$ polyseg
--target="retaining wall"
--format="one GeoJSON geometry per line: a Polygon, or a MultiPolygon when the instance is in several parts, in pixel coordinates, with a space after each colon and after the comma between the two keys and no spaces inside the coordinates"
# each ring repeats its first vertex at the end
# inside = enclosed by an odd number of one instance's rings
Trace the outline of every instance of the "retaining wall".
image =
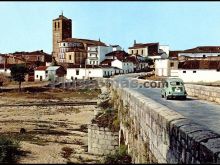
{"type": "Polygon", "coordinates": [[[108,128],[100,127],[99,127],[95,124],[91,124],[89,125],[88,126],[88,152],[93,154],[104,155],[109,154],[109,153],[113,154],[118,147],[119,143],[119,133],[117,132],[111,132],[108,128]]]}

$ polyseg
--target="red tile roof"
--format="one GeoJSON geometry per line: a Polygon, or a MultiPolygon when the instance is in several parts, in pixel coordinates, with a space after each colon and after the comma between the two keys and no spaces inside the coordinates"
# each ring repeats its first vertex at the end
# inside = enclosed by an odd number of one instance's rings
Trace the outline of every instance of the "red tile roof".
{"type": "Polygon", "coordinates": [[[35,69],[35,70],[42,71],[46,70],[48,67],[49,66],[40,66],[36,68],[35,69]]]}
{"type": "Polygon", "coordinates": [[[129,56],[129,54],[127,52],[118,50],[119,51],[114,51],[107,54],[104,56],[108,56],[109,57],[110,56],[117,57],[117,59],[122,60],[129,56]]]}
{"type": "Polygon", "coordinates": [[[102,46],[106,46],[106,44],[100,41],[87,39],[72,38],[67,38],[59,42],[81,42],[85,43],[89,45],[102,46]]]}
{"type": "Polygon", "coordinates": [[[103,60],[100,64],[101,65],[106,65],[111,66],[111,62],[115,60],[116,59],[107,59],[103,60]]]}
{"type": "Polygon", "coordinates": [[[212,60],[214,61],[202,60],[186,60],[188,61],[181,62],[179,63],[178,68],[185,69],[220,69],[220,61],[216,61],[212,60]]]}
{"type": "Polygon", "coordinates": [[[62,15],[59,15],[59,17],[53,20],[55,21],[56,20],[60,20],[62,19],[67,20],[71,20],[62,15]]]}
{"type": "Polygon", "coordinates": [[[220,46],[198,46],[200,47],[196,47],[191,49],[187,49],[181,52],[186,53],[220,53],[220,46]]]}
{"type": "Polygon", "coordinates": [[[150,46],[159,45],[159,43],[143,43],[145,44],[141,43],[137,43],[132,46],[134,47],[129,47],[129,49],[131,49],[144,48],[150,46]]]}
{"type": "Polygon", "coordinates": [[[178,57],[178,53],[183,52],[179,50],[175,51],[169,51],[169,57],[171,57],[175,58],[176,57],[177,58],[178,57]]]}

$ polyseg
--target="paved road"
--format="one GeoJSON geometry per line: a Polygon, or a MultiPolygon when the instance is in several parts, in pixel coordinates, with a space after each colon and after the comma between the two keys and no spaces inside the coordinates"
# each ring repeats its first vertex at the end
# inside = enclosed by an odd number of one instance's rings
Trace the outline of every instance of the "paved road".
{"type": "MultiPolygon", "coordinates": [[[[140,83],[139,83],[137,88],[133,88],[129,87],[131,89],[137,91],[142,94],[148,97],[169,108],[178,112],[184,116],[202,125],[206,126],[210,129],[220,134],[220,104],[203,100],[200,100],[196,98],[190,97],[188,96],[187,100],[177,100],[179,99],[167,100],[161,97],[160,88],[146,88],[140,83]]],[[[121,77],[117,77],[117,80],[129,80],[131,79],[123,76],[119,76],[121,77]]]]}

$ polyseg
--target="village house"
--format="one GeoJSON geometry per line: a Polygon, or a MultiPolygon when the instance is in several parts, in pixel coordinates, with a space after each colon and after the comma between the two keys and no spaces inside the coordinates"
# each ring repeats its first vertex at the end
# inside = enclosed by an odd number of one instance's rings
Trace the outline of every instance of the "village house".
{"type": "Polygon", "coordinates": [[[125,59],[126,60],[111,59],[104,59],[106,60],[102,61],[100,65],[103,66],[115,67],[121,69],[120,73],[130,73],[134,72],[134,66],[133,62],[131,62],[125,59]]]}
{"type": "Polygon", "coordinates": [[[212,60],[213,61],[203,60],[191,60],[182,62],[179,63],[178,72],[178,77],[182,79],[183,79],[184,82],[193,83],[211,83],[220,82],[219,78],[220,76],[220,61],[216,61],[212,60]]]}
{"type": "Polygon", "coordinates": [[[204,59],[208,57],[220,57],[220,46],[198,46],[198,47],[190,49],[188,49],[181,51],[178,53],[178,57],[184,56],[187,57],[200,58],[204,58],[204,59]]]}
{"type": "Polygon", "coordinates": [[[100,64],[104,59],[105,61],[106,55],[107,54],[109,54],[111,52],[121,50],[121,47],[119,46],[89,46],[88,48],[88,52],[87,61],[86,63],[90,65],[100,65],[100,64]]]}
{"type": "Polygon", "coordinates": [[[133,46],[128,48],[128,53],[134,55],[141,55],[143,57],[148,57],[152,59],[165,58],[167,58],[169,53],[169,46],[167,45],[159,45],[159,43],[136,43],[136,41],[135,40],[133,46]]]}
{"type": "Polygon", "coordinates": [[[85,62],[87,58],[88,47],[91,46],[106,46],[106,44],[100,41],[86,39],[70,38],[66,38],[66,39],[59,41],[58,45],[59,47],[58,58],[59,56],[58,62],[61,63],[68,63],[81,64],[85,64],[85,62]]]}
{"type": "Polygon", "coordinates": [[[89,65],[72,65],[72,66],[67,68],[67,74],[66,79],[69,80],[84,79],[88,79],[99,78],[108,77],[113,75],[118,74],[121,72],[121,69],[114,67],[107,66],[89,65]]]}
{"type": "Polygon", "coordinates": [[[0,64],[0,73],[2,73],[7,76],[11,76],[11,72],[10,68],[12,67],[12,64],[0,64]]]}
{"type": "Polygon", "coordinates": [[[162,76],[167,77],[172,75],[173,76],[177,76],[178,74],[176,70],[178,70],[178,67],[179,61],[175,59],[170,59],[166,58],[168,59],[156,59],[155,62],[155,75],[160,76],[162,76]]]}
{"type": "Polygon", "coordinates": [[[40,66],[36,68],[35,67],[34,74],[34,81],[46,81],[46,79],[47,81],[46,76],[49,76],[45,73],[47,73],[46,68],[47,70],[48,66],[40,66]]]}
{"type": "Polygon", "coordinates": [[[62,66],[50,66],[46,68],[45,75],[47,81],[58,82],[64,82],[66,77],[66,69],[62,66]]]}

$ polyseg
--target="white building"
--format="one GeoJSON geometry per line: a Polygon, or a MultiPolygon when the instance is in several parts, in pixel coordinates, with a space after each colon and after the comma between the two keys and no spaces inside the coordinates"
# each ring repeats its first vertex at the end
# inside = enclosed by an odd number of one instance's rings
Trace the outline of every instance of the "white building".
{"type": "Polygon", "coordinates": [[[200,46],[195,48],[184,50],[185,51],[180,51],[178,54],[178,56],[196,57],[200,57],[204,58],[209,57],[215,57],[219,56],[220,58],[220,46],[200,46]]]}
{"type": "Polygon", "coordinates": [[[105,55],[109,53],[114,51],[121,50],[121,47],[117,45],[115,46],[89,46],[88,49],[88,54],[86,63],[89,65],[98,65],[105,59],[105,55]]]}
{"type": "Polygon", "coordinates": [[[134,72],[134,64],[131,62],[124,60],[126,61],[116,59],[112,61],[111,64],[112,67],[116,67],[122,69],[124,73],[130,73],[134,72]]]}
{"type": "Polygon", "coordinates": [[[209,83],[220,82],[220,61],[216,61],[198,60],[188,60],[190,61],[180,62],[179,65],[178,69],[175,69],[171,70],[171,76],[174,77],[178,77],[182,79],[183,79],[184,82],[191,83],[209,83]]]}
{"type": "Polygon", "coordinates": [[[133,46],[128,48],[128,53],[134,55],[140,55],[144,57],[148,57],[152,59],[167,58],[169,54],[169,46],[167,45],[159,45],[159,43],[136,43],[136,41],[134,41],[134,45],[133,46]]]}
{"type": "Polygon", "coordinates": [[[176,60],[164,59],[156,59],[155,62],[155,75],[160,76],[171,76],[172,73],[172,76],[175,72],[173,74],[172,72],[171,74],[172,70],[177,70],[178,68],[178,63],[180,63],[176,60]]]}
{"type": "Polygon", "coordinates": [[[46,69],[49,67],[45,66],[41,66],[37,67],[34,71],[34,81],[44,81],[48,80],[45,78],[47,78],[46,71],[47,73],[46,69]]]}
{"type": "Polygon", "coordinates": [[[211,83],[216,82],[220,83],[220,70],[216,69],[179,69],[177,70],[173,70],[173,72],[177,72],[178,74],[178,76],[176,76],[173,73],[173,76],[181,78],[184,82],[191,83],[211,83]]]}
{"type": "Polygon", "coordinates": [[[70,68],[67,68],[67,74],[66,78],[67,80],[82,79],[88,79],[99,78],[108,77],[117,74],[121,73],[121,70],[118,68],[111,67],[95,66],[88,65],[85,67],[86,66],[79,67],[81,66],[74,66],[70,68]]]}
{"type": "Polygon", "coordinates": [[[0,64],[0,73],[2,73],[8,76],[12,75],[11,74],[11,72],[10,67],[13,65],[7,64],[0,64]]]}

